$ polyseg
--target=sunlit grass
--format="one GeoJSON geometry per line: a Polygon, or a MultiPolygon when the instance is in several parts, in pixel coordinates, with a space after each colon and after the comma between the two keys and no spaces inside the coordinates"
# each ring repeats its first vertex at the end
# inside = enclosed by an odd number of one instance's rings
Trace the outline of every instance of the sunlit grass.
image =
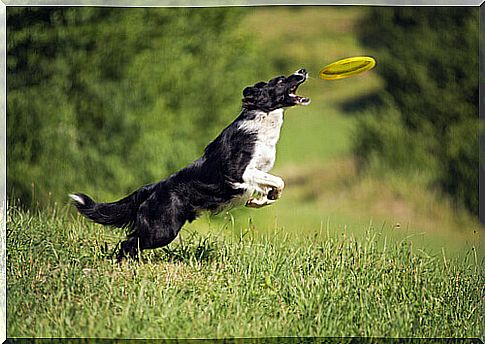
{"type": "Polygon", "coordinates": [[[368,225],[363,236],[338,234],[330,228],[315,228],[316,235],[292,235],[298,228],[281,229],[277,225],[263,235],[255,236],[259,228],[251,225],[240,228],[236,236],[231,224],[208,234],[201,234],[184,229],[179,239],[167,248],[143,252],[141,263],[116,264],[110,254],[123,233],[89,223],[79,217],[72,217],[66,209],[55,208],[38,212],[24,212],[12,206],[8,208],[7,229],[8,258],[7,263],[8,303],[7,318],[10,337],[206,338],[223,337],[316,336],[433,337],[479,337],[481,316],[478,307],[483,286],[479,272],[483,265],[474,251],[459,259],[418,249],[408,240],[387,240],[381,229],[368,225]]]}
{"type": "Polygon", "coordinates": [[[350,145],[350,136],[343,134],[349,131],[353,124],[351,118],[343,118],[331,108],[324,112],[313,111],[309,108],[295,108],[286,112],[285,119],[277,149],[277,158],[275,168],[276,171],[281,168],[290,164],[311,164],[318,163],[322,164],[332,159],[349,153],[350,145]]]}

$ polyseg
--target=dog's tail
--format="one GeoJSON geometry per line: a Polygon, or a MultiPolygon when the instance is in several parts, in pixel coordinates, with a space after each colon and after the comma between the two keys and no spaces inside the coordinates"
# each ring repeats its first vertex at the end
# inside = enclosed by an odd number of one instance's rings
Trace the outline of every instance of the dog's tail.
{"type": "Polygon", "coordinates": [[[80,213],[91,220],[100,224],[113,226],[121,228],[130,226],[135,222],[137,212],[139,207],[151,194],[156,184],[152,184],[143,187],[124,198],[118,201],[110,203],[97,203],[88,196],[81,193],[70,194],[69,197],[73,200],[75,205],[80,213]]]}

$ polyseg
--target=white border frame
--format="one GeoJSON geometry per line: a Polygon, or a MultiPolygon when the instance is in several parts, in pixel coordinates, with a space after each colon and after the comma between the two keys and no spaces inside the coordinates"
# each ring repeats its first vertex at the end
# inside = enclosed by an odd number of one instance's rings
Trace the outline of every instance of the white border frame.
{"type": "MultiPolygon", "coordinates": [[[[4,342],[7,337],[6,311],[7,307],[6,294],[6,209],[7,205],[6,190],[6,101],[7,94],[6,79],[6,16],[7,6],[89,6],[112,7],[209,7],[262,6],[285,6],[330,5],[334,6],[345,5],[388,6],[451,6],[464,7],[469,6],[478,7],[482,5],[485,0],[359,0],[307,0],[297,3],[293,0],[236,0],[232,1],[228,0],[116,0],[20,0],[0,0],[0,113],[0,237],[0,342],[4,342]]],[[[482,93],[481,81],[485,78],[485,66],[480,66],[480,100],[482,93]]],[[[480,118],[484,120],[482,108],[480,103],[480,118]]],[[[484,34],[484,26],[480,25],[480,34],[484,34]]],[[[482,18],[484,9],[480,8],[480,18],[482,18]]],[[[480,55],[484,52],[480,43],[480,55]]]]}

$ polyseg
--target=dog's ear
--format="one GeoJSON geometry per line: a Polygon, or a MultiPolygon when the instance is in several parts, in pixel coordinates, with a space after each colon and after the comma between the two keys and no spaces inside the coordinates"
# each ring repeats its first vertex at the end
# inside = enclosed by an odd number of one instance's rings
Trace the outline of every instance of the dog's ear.
{"type": "Polygon", "coordinates": [[[244,97],[248,97],[252,95],[254,95],[255,92],[254,91],[253,87],[246,87],[243,91],[243,95],[244,97]]]}
{"type": "Polygon", "coordinates": [[[260,93],[261,89],[262,88],[266,86],[268,84],[265,82],[259,82],[252,86],[246,87],[243,91],[243,96],[246,97],[255,96],[260,93]]]}
{"type": "Polygon", "coordinates": [[[243,107],[250,110],[254,109],[258,109],[262,110],[267,108],[268,102],[270,98],[266,89],[262,88],[256,88],[252,87],[246,89],[243,91],[244,97],[242,101],[243,107]]]}

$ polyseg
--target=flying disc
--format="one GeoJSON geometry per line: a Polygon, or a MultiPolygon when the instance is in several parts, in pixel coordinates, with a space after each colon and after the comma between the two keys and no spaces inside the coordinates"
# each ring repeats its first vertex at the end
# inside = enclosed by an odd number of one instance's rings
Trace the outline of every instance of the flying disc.
{"type": "Polygon", "coordinates": [[[376,62],[372,57],[362,56],[357,57],[352,57],[339,60],[328,65],[323,68],[319,73],[320,78],[327,80],[336,80],[351,77],[362,73],[371,69],[375,66],[376,62]]]}

